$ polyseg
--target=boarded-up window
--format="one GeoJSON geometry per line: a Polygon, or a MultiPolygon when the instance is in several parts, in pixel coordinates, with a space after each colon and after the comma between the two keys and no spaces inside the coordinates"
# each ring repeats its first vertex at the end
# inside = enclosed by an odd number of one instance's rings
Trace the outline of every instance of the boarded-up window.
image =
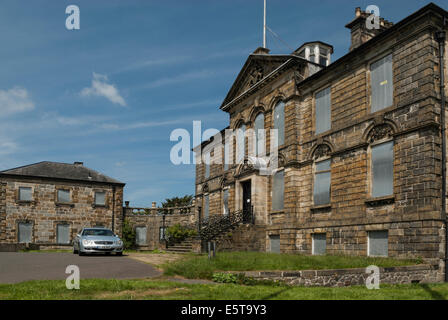
{"type": "Polygon", "coordinates": [[[98,205],[103,205],[104,207],[105,203],[105,199],[106,193],[104,192],[95,192],[95,204],[98,205]]]}
{"type": "Polygon", "coordinates": [[[63,189],[59,189],[57,194],[58,200],[58,202],[63,203],[69,203],[70,201],[70,190],[63,189]]]}
{"type": "Polygon", "coordinates": [[[203,216],[204,218],[208,218],[209,216],[209,195],[205,195],[204,197],[204,201],[203,216]]]}
{"type": "Polygon", "coordinates": [[[19,243],[31,243],[32,241],[32,230],[33,226],[32,223],[22,222],[18,224],[18,239],[19,243]]]}
{"type": "Polygon", "coordinates": [[[32,199],[32,188],[30,187],[20,187],[19,190],[19,200],[24,201],[31,201],[32,199]]]}
{"type": "Polygon", "coordinates": [[[316,111],[315,109],[316,134],[318,134],[327,131],[331,128],[331,89],[330,87],[321,91],[316,94],[316,111]]]}
{"type": "Polygon", "coordinates": [[[315,255],[324,255],[326,252],[326,235],[325,233],[321,233],[319,234],[313,234],[312,237],[312,254],[315,255]]]}
{"type": "Polygon", "coordinates": [[[210,176],[210,153],[207,153],[205,156],[204,163],[205,161],[205,178],[209,178],[210,176]]]}
{"type": "Polygon", "coordinates": [[[272,191],[272,210],[275,211],[283,210],[284,206],[284,171],[282,170],[283,171],[278,171],[274,174],[273,178],[272,191]]]}
{"type": "Polygon", "coordinates": [[[280,253],[280,236],[278,235],[271,235],[270,237],[269,235],[270,245],[270,252],[275,253],[280,253]]]}
{"type": "Polygon", "coordinates": [[[230,145],[229,141],[225,141],[224,148],[224,170],[228,170],[230,161],[230,145]]]}
{"type": "Polygon", "coordinates": [[[145,227],[136,227],[136,244],[141,246],[147,244],[147,228],[145,227]]]}
{"type": "Polygon", "coordinates": [[[274,146],[280,146],[284,144],[285,134],[285,116],[284,112],[285,110],[285,106],[284,102],[279,102],[276,106],[274,110],[274,129],[277,129],[277,145],[274,140],[274,146]]]}
{"type": "Polygon", "coordinates": [[[327,160],[316,163],[314,183],[314,193],[313,191],[314,199],[314,205],[324,205],[330,203],[330,195],[331,173],[330,168],[331,160],[327,160]]]}
{"type": "Polygon", "coordinates": [[[372,92],[371,103],[371,111],[374,112],[388,107],[393,105],[393,80],[392,59],[392,55],[389,55],[384,58],[376,62],[371,65],[371,88],[372,92]]]}
{"type": "Polygon", "coordinates": [[[70,226],[67,224],[58,224],[57,227],[57,243],[60,244],[70,244],[70,226]]]}
{"type": "Polygon", "coordinates": [[[381,144],[372,147],[372,152],[371,156],[372,160],[372,197],[379,197],[391,195],[393,194],[393,141],[381,144]]]}
{"type": "Polygon", "coordinates": [[[245,155],[245,135],[246,127],[243,123],[237,130],[237,156],[236,160],[238,164],[239,163],[244,159],[245,155]]]}
{"type": "Polygon", "coordinates": [[[160,227],[159,230],[159,240],[164,240],[165,238],[166,227],[160,227]]]}
{"type": "Polygon", "coordinates": [[[256,140],[255,143],[255,147],[256,155],[259,156],[264,154],[265,152],[265,141],[264,120],[264,114],[260,112],[255,119],[254,127],[256,140]]]}
{"type": "Polygon", "coordinates": [[[370,231],[368,234],[368,255],[371,256],[380,256],[387,257],[388,255],[388,231],[370,231]]]}
{"type": "Polygon", "coordinates": [[[228,215],[229,213],[229,189],[225,189],[223,192],[223,213],[224,215],[228,215]]]}

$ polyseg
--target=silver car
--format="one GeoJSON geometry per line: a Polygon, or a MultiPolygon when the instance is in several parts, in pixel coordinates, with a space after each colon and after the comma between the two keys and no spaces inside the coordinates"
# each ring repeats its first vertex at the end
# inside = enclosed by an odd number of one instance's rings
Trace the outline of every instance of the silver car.
{"type": "Polygon", "coordinates": [[[109,229],[96,227],[97,228],[84,228],[76,237],[73,243],[73,253],[81,256],[88,253],[102,253],[109,254],[113,252],[117,255],[122,255],[123,249],[123,244],[122,240],[109,229]]]}

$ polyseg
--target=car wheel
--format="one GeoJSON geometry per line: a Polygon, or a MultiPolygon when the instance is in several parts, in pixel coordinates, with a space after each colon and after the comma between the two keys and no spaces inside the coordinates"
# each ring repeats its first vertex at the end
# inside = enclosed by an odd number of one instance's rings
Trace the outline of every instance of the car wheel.
{"type": "Polygon", "coordinates": [[[104,254],[109,256],[111,253],[109,252],[104,252],[106,253],[104,254]]]}
{"type": "Polygon", "coordinates": [[[121,256],[124,254],[121,252],[117,252],[116,254],[117,256],[121,256]]]}

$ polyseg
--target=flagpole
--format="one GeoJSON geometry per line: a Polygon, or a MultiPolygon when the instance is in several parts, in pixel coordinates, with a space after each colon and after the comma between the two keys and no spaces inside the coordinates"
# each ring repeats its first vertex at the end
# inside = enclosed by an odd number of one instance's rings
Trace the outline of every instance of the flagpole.
{"type": "Polygon", "coordinates": [[[266,48],[266,0],[264,0],[264,11],[263,28],[263,48],[266,48]]]}

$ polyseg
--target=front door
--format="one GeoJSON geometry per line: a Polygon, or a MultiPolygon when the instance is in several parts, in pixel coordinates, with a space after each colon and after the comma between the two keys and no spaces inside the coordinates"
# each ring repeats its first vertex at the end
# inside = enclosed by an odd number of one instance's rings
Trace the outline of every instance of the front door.
{"type": "Polygon", "coordinates": [[[243,196],[243,222],[248,223],[246,222],[251,222],[251,180],[242,182],[243,196]]]}

